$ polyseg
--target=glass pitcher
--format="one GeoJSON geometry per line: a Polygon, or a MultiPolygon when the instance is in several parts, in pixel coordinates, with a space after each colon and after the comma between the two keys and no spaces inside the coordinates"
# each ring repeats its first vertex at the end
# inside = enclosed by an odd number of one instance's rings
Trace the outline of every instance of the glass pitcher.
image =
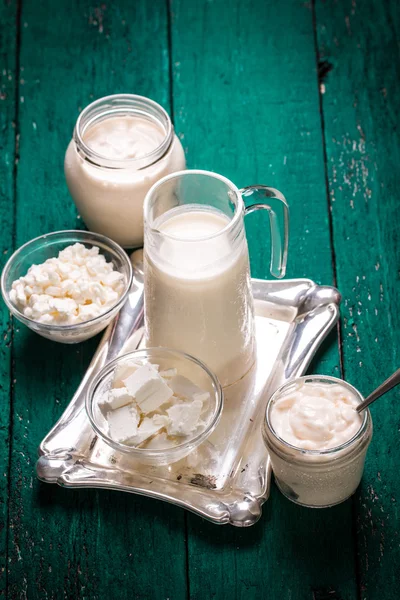
{"type": "Polygon", "coordinates": [[[239,189],[225,177],[208,171],[186,170],[164,177],[149,190],[144,203],[145,325],[147,346],[164,346],[184,351],[204,361],[217,376],[224,387],[242,378],[253,365],[255,358],[254,312],[249,265],[249,257],[244,225],[244,215],[257,210],[267,210],[269,214],[272,246],[270,271],[272,276],[284,277],[287,258],[289,213],[285,198],[278,190],[260,185],[239,189]],[[282,224],[270,205],[277,201],[283,208],[282,224]],[[247,199],[254,197],[255,201],[245,209],[243,197],[247,199]]]}

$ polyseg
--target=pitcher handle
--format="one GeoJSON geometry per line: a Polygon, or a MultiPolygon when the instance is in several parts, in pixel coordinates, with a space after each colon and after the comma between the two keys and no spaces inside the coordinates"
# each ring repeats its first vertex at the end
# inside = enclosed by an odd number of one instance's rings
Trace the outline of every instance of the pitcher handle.
{"type": "Polygon", "coordinates": [[[270,203],[262,202],[255,202],[245,208],[245,216],[255,211],[262,210],[267,210],[269,215],[271,238],[271,252],[270,271],[273,276],[277,278],[283,278],[285,275],[287,262],[289,227],[289,210],[287,202],[282,193],[276,189],[262,185],[253,185],[241,189],[240,192],[245,199],[250,197],[254,194],[260,194],[262,198],[268,198],[270,203]],[[278,217],[276,211],[270,206],[274,203],[279,204],[283,209],[283,221],[280,228],[278,217]],[[283,234],[283,243],[282,240],[282,232],[283,234]]]}

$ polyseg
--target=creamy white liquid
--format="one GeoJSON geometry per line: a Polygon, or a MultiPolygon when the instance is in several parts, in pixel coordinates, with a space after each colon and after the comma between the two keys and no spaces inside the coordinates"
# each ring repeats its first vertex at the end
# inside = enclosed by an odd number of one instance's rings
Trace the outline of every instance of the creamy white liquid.
{"type": "Polygon", "coordinates": [[[204,361],[218,376],[223,386],[229,385],[244,375],[254,362],[254,322],[247,245],[243,234],[233,243],[228,233],[220,233],[230,222],[228,217],[219,212],[194,205],[187,205],[167,212],[155,226],[163,235],[158,244],[145,244],[145,317],[147,342],[148,346],[166,346],[184,351],[204,361]]]}
{"type": "MultiPolygon", "coordinates": [[[[65,174],[69,190],[80,214],[90,230],[107,235],[125,247],[133,247],[141,245],[143,241],[143,200],[151,186],[161,178],[171,173],[185,168],[185,156],[180,142],[175,135],[173,141],[167,153],[153,164],[139,169],[133,161],[131,167],[126,165],[122,168],[109,168],[91,163],[78,153],[74,139],[69,143],[65,159],[65,174]]],[[[144,157],[159,147],[165,137],[165,133],[161,126],[148,119],[128,115],[107,118],[88,128],[83,135],[84,141],[90,149],[106,159],[122,160],[127,161],[144,157]]]]}
{"type": "Polygon", "coordinates": [[[353,437],[361,427],[362,417],[354,410],[359,401],[350,391],[339,385],[308,382],[299,383],[273,405],[271,412],[271,424],[278,435],[288,443],[299,448],[313,450],[325,450],[338,447],[353,437]]]}

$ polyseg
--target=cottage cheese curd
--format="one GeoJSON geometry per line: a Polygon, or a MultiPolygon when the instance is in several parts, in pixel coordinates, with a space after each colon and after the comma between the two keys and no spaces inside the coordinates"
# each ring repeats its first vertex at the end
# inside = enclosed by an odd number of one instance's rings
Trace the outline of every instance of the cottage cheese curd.
{"type": "Polygon", "coordinates": [[[59,253],[57,257],[51,258],[38,265],[32,265],[26,274],[13,282],[9,295],[11,301],[25,317],[49,325],[72,325],[90,320],[104,313],[114,306],[124,292],[125,284],[124,274],[114,270],[112,262],[107,262],[105,257],[99,251],[98,247],[94,246],[89,249],[82,244],[77,243],[67,247],[59,253]]]}
{"type": "Polygon", "coordinates": [[[104,394],[99,403],[100,409],[106,420],[109,435],[116,442],[133,446],[138,446],[150,442],[158,433],[164,437],[167,444],[174,440],[177,445],[180,441],[175,439],[192,436],[204,427],[204,414],[208,409],[209,392],[202,390],[190,380],[178,374],[176,368],[166,369],[159,372],[157,365],[148,363],[140,365],[131,360],[116,366],[111,388],[104,394]]]}

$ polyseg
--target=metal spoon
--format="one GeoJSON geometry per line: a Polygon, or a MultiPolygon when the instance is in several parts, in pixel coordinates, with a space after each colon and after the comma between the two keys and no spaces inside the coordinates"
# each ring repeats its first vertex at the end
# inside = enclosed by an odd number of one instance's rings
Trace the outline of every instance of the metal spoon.
{"type": "Polygon", "coordinates": [[[366,408],[377,399],[393,388],[400,383],[400,369],[399,369],[386,380],[375,390],[361,403],[357,406],[356,411],[359,413],[366,408]]]}

